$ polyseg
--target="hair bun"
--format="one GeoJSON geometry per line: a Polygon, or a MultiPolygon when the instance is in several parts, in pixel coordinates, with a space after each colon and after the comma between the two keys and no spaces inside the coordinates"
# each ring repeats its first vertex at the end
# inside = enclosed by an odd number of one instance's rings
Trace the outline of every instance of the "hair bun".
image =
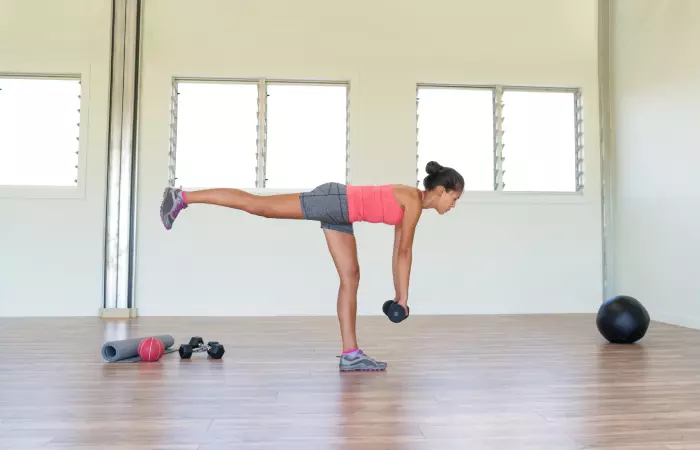
{"type": "Polygon", "coordinates": [[[430,175],[431,175],[438,172],[444,168],[440,164],[435,161],[431,161],[427,163],[426,168],[426,173],[430,175]]]}

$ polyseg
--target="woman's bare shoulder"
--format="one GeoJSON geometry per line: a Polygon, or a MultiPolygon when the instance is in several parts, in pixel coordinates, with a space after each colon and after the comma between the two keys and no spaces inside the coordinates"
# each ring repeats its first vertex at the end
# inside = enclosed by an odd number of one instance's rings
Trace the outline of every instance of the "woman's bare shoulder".
{"type": "Polygon", "coordinates": [[[402,184],[394,184],[393,189],[396,197],[399,202],[404,208],[408,204],[416,204],[421,203],[422,197],[420,189],[415,187],[402,184]]]}

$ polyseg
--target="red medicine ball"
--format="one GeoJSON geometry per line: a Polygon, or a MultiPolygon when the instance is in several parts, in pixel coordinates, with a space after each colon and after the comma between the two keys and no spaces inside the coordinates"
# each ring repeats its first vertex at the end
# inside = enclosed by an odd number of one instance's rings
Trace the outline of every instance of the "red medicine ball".
{"type": "Polygon", "coordinates": [[[138,353],[142,360],[147,361],[155,361],[159,360],[164,353],[164,344],[159,339],[152,337],[144,339],[139,345],[138,348],[138,353]]]}

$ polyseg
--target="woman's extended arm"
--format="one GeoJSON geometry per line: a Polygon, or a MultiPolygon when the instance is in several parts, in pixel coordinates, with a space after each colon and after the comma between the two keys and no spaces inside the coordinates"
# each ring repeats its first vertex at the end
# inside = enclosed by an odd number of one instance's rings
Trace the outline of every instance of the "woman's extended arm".
{"type": "Polygon", "coordinates": [[[393,279],[395,291],[395,296],[394,300],[397,301],[399,300],[399,294],[400,290],[398,272],[398,258],[399,248],[401,236],[401,224],[395,226],[395,232],[393,249],[392,258],[392,269],[393,279]]]}
{"type": "Polygon", "coordinates": [[[415,229],[422,212],[421,201],[416,201],[407,204],[405,207],[404,217],[400,226],[398,249],[395,250],[396,254],[396,277],[398,280],[398,298],[395,300],[405,308],[407,307],[409,283],[412,260],[412,249],[415,229]]]}

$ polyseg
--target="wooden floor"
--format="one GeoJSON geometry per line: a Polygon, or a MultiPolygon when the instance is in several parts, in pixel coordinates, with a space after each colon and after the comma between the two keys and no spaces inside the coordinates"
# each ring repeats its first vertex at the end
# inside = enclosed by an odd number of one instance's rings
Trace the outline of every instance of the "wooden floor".
{"type": "Polygon", "coordinates": [[[392,324],[384,317],[359,318],[360,343],[367,353],[389,363],[387,372],[342,374],[337,371],[338,336],[335,318],[227,318],[189,319],[143,318],[138,320],[105,322],[95,319],[0,319],[0,449],[217,450],[221,449],[292,450],[308,449],[377,450],[551,449],[700,450],[700,332],[654,323],[638,346],[607,345],[598,334],[592,316],[466,317],[413,317],[401,324],[392,324]],[[99,350],[104,340],[172,333],[178,345],[193,335],[224,343],[227,352],[221,361],[209,360],[203,354],[182,362],[176,352],[155,363],[103,363],[99,350]]]}

